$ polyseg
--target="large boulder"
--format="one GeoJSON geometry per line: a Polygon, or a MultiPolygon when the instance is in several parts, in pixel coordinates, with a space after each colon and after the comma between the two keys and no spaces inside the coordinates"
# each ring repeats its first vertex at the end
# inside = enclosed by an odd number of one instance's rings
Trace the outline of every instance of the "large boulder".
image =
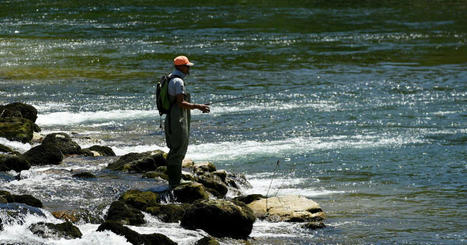
{"type": "Polygon", "coordinates": [[[151,152],[139,153],[130,153],[125,155],[121,157],[116,161],[108,165],[106,169],[125,171],[129,172],[144,173],[150,171],[154,171],[160,166],[167,166],[166,158],[166,154],[165,152],[158,150],[151,152]]]}
{"type": "Polygon", "coordinates": [[[150,191],[145,191],[145,192],[138,190],[130,190],[126,192],[118,199],[120,200],[131,206],[140,210],[144,210],[148,207],[157,205],[160,201],[160,198],[158,194],[150,191]]]}
{"type": "Polygon", "coordinates": [[[42,145],[37,146],[30,149],[30,150],[23,154],[23,155],[28,162],[33,166],[38,165],[55,165],[60,164],[64,157],[60,149],[55,146],[50,144],[45,144],[47,145],[42,144],[42,145]]]}
{"type": "Polygon", "coordinates": [[[18,155],[4,154],[0,154],[0,171],[8,171],[13,170],[17,172],[21,172],[23,170],[28,170],[31,166],[29,162],[22,156],[18,155]]]}
{"type": "Polygon", "coordinates": [[[51,145],[55,146],[65,155],[81,154],[81,148],[77,143],[73,141],[69,135],[65,133],[54,133],[46,136],[42,142],[42,145],[51,145]]]}
{"type": "Polygon", "coordinates": [[[223,183],[222,179],[217,175],[216,175],[209,173],[204,173],[204,174],[195,178],[197,182],[201,183],[206,189],[207,191],[211,193],[218,198],[224,198],[228,191],[228,190],[227,186],[223,183]]]}
{"type": "Polygon", "coordinates": [[[17,116],[28,119],[33,122],[35,122],[37,118],[37,109],[30,105],[18,102],[13,103],[2,106],[0,106],[0,113],[1,117],[6,117],[5,113],[12,113],[16,116],[17,116]]]}
{"type": "Polygon", "coordinates": [[[121,223],[127,225],[140,225],[145,223],[144,216],[141,211],[135,208],[128,205],[123,201],[116,201],[111,204],[106,216],[106,221],[112,221],[121,223]]]}
{"type": "Polygon", "coordinates": [[[201,229],[213,236],[218,237],[229,237],[237,239],[246,239],[252,231],[253,225],[256,219],[251,209],[241,203],[235,203],[224,200],[202,200],[194,203],[191,207],[186,210],[181,222],[182,227],[190,229],[201,229]]]}
{"type": "Polygon", "coordinates": [[[290,195],[292,196],[273,197],[257,200],[250,203],[247,206],[251,208],[257,218],[264,219],[271,221],[303,222],[315,222],[325,220],[325,214],[317,202],[315,202],[302,196],[298,196],[290,195]]]}
{"type": "Polygon", "coordinates": [[[63,238],[68,239],[72,239],[81,238],[82,234],[78,227],[74,226],[71,222],[66,222],[58,224],[39,222],[28,227],[32,233],[39,236],[43,238],[52,238],[59,239],[63,238]]]}
{"type": "Polygon", "coordinates": [[[23,143],[30,142],[33,137],[33,133],[35,128],[36,128],[35,123],[28,119],[15,117],[10,117],[6,118],[0,118],[0,137],[3,137],[9,140],[15,141],[19,141],[23,143]]]}
{"type": "Polygon", "coordinates": [[[209,195],[206,191],[202,184],[194,182],[190,182],[192,183],[182,184],[173,189],[173,193],[175,197],[175,200],[182,203],[192,203],[198,200],[205,200],[209,199],[209,195]]]}
{"type": "Polygon", "coordinates": [[[185,210],[190,207],[190,204],[157,204],[159,205],[148,207],[145,211],[157,217],[164,222],[172,223],[179,222],[185,214],[185,210]]]}
{"type": "Polygon", "coordinates": [[[143,244],[146,245],[176,245],[176,243],[164,235],[156,233],[150,234],[139,234],[138,232],[134,231],[127,227],[126,227],[119,223],[113,222],[105,222],[98,227],[97,231],[103,231],[108,230],[118,235],[123,236],[132,244],[137,245],[143,244]]]}

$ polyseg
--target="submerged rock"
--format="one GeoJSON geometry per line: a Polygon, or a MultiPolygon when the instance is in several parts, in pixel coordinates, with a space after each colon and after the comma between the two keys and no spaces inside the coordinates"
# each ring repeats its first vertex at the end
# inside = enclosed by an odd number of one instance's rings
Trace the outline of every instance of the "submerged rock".
{"type": "Polygon", "coordinates": [[[152,234],[146,234],[142,235],[135,231],[131,230],[131,229],[120,224],[115,222],[105,222],[98,227],[97,231],[103,231],[108,230],[118,235],[123,236],[132,244],[137,245],[143,244],[148,245],[176,245],[176,243],[164,235],[156,233],[152,234]]]}
{"type": "Polygon", "coordinates": [[[18,115],[23,118],[29,119],[30,121],[35,122],[37,118],[37,109],[31,105],[26,104],[18,102],[13,103],[2,106],[0,106],[0,113],[1,117],[6,117],[8,113],[13,113],[14,115],[18,115]]]}
{"type": "Polygon", "coordinates": [[[192,203],[196,201],[197,200],[205,200],[209,199],[209,195],[206,191],[202,184],[194,182],[190,183],[184,184],[182,184],[173,189],[173,193],[175,197],[176,201],[184,203],[192,203]]]}
{"type": "Polygon", "coordinates": [[[181,221],[181,226],[190,229],[201,229],[213,236],[218,237],[229,237],[237,239],[244,239],[248,237],[252,230],[256,218],[255,217],[251,209],[245,205],[239,203],[235,204],[232,202],[224,200],[202,200],[194,203],[191,207],[187,209],[181,221]]]}
{"type": "Polygon", "coordinates": [[[33,133],[36,126],[31,120],[23,118],[13,117],[9,117],[7,118],[0,118],[0,137],[3,137],[9,140],[15,141],[19,141],[23,143],[30,142],[33,137],[33,133]]]}
{"type": "Polygon", "coordinates": [[[85,155],[86,156],[92,156],[96,157],[103,156],[116,156],[116,155],[112,149],[112,148],[105,146],[94,145],[89,148],[83,149],[82,150],[81,154],[85,155]]]}
{"type": "Polygon", "coordinates": [[[322,222],[310,222],[302,226],[302,228],[313,230],[325,228],[326,227],[324,223],[322,222]]]}
{"type": "Polygon", "coordinates": [[[72,239],[81,238],[82,234],[78,227],[74,226],[71,222],[66,222],[58,224],[40,222],[29,226],[29,230],[34,234],[39,236],[43,238],[54,238],[59,239],[63,238],[68,239],[72,239]]]}
{"type": "Polygon", "coordinates": [[[60,219],[74,223],[80,222],[81,221],[86,223],[99,224],[105,221],[96,214],[92,214],[89,210],[85,209],[78,209],[76,210],[64,210],[54,211],[50,213],[55,217],[55,218],[60,219]]]}
{"type": "Polygon", "coordinates": [[[108,165],[107,169],[124,171],[140,173],[144,173],[150,171],[154,171],[160,166],[166,166],[167,163],[165,158],[167,154],[159,150],[151,152],[139,153],[130,153],[125,155],[121,157],[116,161],[108,165]]]}
{"type": "Polygon", "coordinates": [[[160,201],[160,199],[159,195],[153,192],[149,191],[145,191],[145,192],[138,190],[130,190],[126,192],[118,199],[120,200],[131,206],[140,210],[144,210],[148,207],[157,205],[160,201]]]}
{"type": "Polygon", "coordinates": [[[285,196],[283,197],[271,197],[254,201],[247,205],[252,209],[256,217],[262,219],[266,219],[270,221],[304,222],[313,222],[325,220],[325,214],[319,205],[319,204],[311,200],[301,196],[285,196]]]}
{"type": "Polygon", "coordinates": [[[44,139],[43,138],[42,145],[52,145],[56,147],[65,155],[81,154],[81,148],[77,143],[73,141],[69,135],[65,133],[54,133],[47,135],[44,139]]]}
{"type": "MultiPolygon", "coordinates": [[[[7,224],[14,224],[23,225],[27,216],[31,214],[42,217],[46,217],[44,213],[39,208],[20,203],[0,203],[0,212],[5,215],[2,215],[3,221],[7,224]]],[[[2,244],[1,242],[0,240],[0,244],[2,244]]]]}
{"type": "Polygon", "coordinates": [[[31,165],[23,156],[19,155],[4,154],[0,154],[0,171],[8,171],[13,170],[17,172],[21,172],[22,170],[26,170],[30,169],[31,165]]]}
{"type": "Polygon", "coordinates": [[[97,176],[89,172],[80,172],[82,173],[77,173],[72,175],[73,178],[81,178],[86,179],[97,178],[97,176]]]}
{"type": "Polygon", "coordinates": [[[128,205],[123,201],[116,201],[111,204],[106,216],[106,221],[112,221],[119,222],[126,225],[138,225],[143,224],[145,223],[144,216],[141,211],[135,208],[128,205]]]}
{"type": "Polygon", "coordinates": [[[185,213],[185,210],[191,206],[188,204],[157,204],[159,205],[148,207],[145,211],[157,217],[164,222],[173,223],[177,222],[181,220],[185,213]]]}
{"type": "Polygon", "coordinates": [[[60,149],[55,146],[50,144],[46,145],[42,144],[42,145],[37,146],[30,149],[30,150],[23,154],[23,155],[28,162],[33,166],[38,165],[55,165],[60,164],[64,157],[60,149]]]}

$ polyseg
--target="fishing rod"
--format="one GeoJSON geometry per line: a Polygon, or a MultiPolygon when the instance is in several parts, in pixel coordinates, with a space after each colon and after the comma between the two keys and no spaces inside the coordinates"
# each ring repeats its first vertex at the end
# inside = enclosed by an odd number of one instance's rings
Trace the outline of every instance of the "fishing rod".
{"type": "MultiPolygon", "coordinates": [[[[270,93],[284,92],[290,90],[300,89],[303,87],[297,86],[296,87],[290,88],[280,89],[269,91],[264,92],[260,93],[253,94],[241,96],[236,97],[228,99],[214,101],[206,104],[206,105],[210,105],[215,104],[237,100],[246,98],[253,97],[270,93]]],[[[304,85],[302,84],[296,84],[299,85],[304,85]]]]}

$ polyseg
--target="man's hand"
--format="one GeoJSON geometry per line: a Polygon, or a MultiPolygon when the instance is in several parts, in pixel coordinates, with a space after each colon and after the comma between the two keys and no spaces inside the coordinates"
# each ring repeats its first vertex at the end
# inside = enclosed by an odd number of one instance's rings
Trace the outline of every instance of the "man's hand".
{"type": "Polygon", "coordinates": [[[209,113],[210,111],[210,107],[208,105],[204,104],[199,104],[197,109],[201,110],[203,113],[209,113]]]}

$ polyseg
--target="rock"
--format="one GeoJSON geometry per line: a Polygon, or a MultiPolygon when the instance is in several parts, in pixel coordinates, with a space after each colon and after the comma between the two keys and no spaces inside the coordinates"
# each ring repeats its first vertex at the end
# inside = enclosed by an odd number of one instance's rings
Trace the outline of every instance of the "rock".
{"type": "Polygon", "coordinates": [[[6,191],[0,191],[0,198],[2,198],[2,200],[6,200],[7,203],[21,203],[29,205],[29,206],[42,208],[43,207],[42,202],[38,199],[30,195],[18,195],[12,194],[6,191]]]}
{"type": "Polygon", "coordinates": [[[88,150],[99,153],[99,156],[116,156],[116,155],[112,149],[112,148],[105,146],[94,145],[89,148],[86,149],[90,149],[88,150]]]}
{"type": "Polygon", "coordinates": [[[233,200],[242,202],[246,204],[248,204],[254,201],[266,198],[266,197],[260,194],[252,194],[250,195],[235,197],[233,200]]]}
{"type": "Polygon", "coordinates": [[[325,228],[326,227],[324,223],[322,222],[310,222],[302,226],[302,228],[314,230],[319,229],[325,228]]]}
{"type": "Polygon", "coordinates": [[[240,187],[248,188],[252,188],[252,186],[246,178],[245,175],[241,174],[227,173],[226,182],[228,186],[238,189],[240,189],[240,187]]]}
{"type": "Polygon", "coordinates": [[[55,218],[60,219],[74,223],[81,221],[85,223],[99,224],[105,221],[97,215],[92,214],[89,210],[85,209],[78,209],[76,210],[64,210],[54,211],[50,213],[55,217],[55,218]]]}
{"type": "Polygon", "coordinates": [[[97,178],[97,176],[89,172],[80,172],[82,173],[77,173],[72,175],[73,178],[82,178],[86,179],[93,178],[97,178]]]}
{"type": "Polygon", "coordinates": [[[175,188],[174,187],[173,193],[177,201],[183,203],[192,203],[197,200],[205,200],[209,199],[209,196],[204,187],[199,183],[194,182],[192,183],[184,184],[180,185],[175,188]]]}
{"type": "MultiPolygon", "coordinates": [[[[165,172],[157,171],[158,170],[154,171],[147,172],[141,177],[146,178],[157,178],[157,177],[161,178],[165,180],[168,180],[168,176],[165,172]]],[[[160,166],[158,169],[161,168],[160,166]]],[[[161,166],[164,167],[166,166],[161,166]]]]}
{"type": "Polygon", "coordinates": [[[197,182],[201,183],[206,189],[207,191],[211,193],[218,198],[224,198],[228,191],[227,187],[217,175],[210,174],[208,173],[204,173],[204,174],[195,178],[197,182]]]}
{"type": "Polygon", "coordinates": [[[50,165],[48,164],[55,165],[60,164],[63,159],[63,155],[60,149],[53,145],[46,145],[42,144],[42,145],[37,146],[30,149],[30,150],[23,154],[23,155],[26,159],[32,166],[39,165],[50,165]]]}
{"type": "Polygon", "coordinates": [[[246,239],[252,231],[253,225],[256,219],[251,209],[245,205],[240,203],[235,204],[232,202],[224,200],[202,200],[194,203],[191,207],[186,210],[181,222],[182,227],[190,229],[201,229],[213,236],[218,237],[229,237],[237,239],[246,239]]]}
{"type": "Polygon", "coordinates": [[[116,161],[108,165],[106,169],[117,170],[121,170],[130,172],[143,173],[156,170],[160,166],[166,166],[167,163],[165,158],[167,154],[162,151],[157,150],[153,152],[137,153],[130,153],[125,155],[121,157],[116,161]]]}
{"type": "Polygon", "coordinates": [[[205,237],[201,239],[196,242],[195,245],[220,245],[220,244],[215,238],[211,237],[205,237]]]}
{"type": "Polygon", "coordinates": [[[194,173],[199,174],[203,174],[205,172],[212,172],[216,171],[216,168],[214,164],[210,162],[200,162],[202,163],[198,163],[194,164],[194,173]]]}
{"type": "Polygon", "coordinates": [[[46,136],[42,142],[42,145],[51,145],[55,146],[65,155],[81,154],[81,148],[77,143],[73,141],[69,135],[65,133],[54,133],[46,136]]]}
{"type": "Polygon", "coordinates": [[[24,224],[26,217],[31,214],[41,217],[46,217],[44,213],[39,208],[20,203],[0,203],[0,212],[5,215],[2,215],[3,222],[9,224],[17,224],[21,225],[24,224]]]}
{"type": "Polygon", "coordinates": [[[3,137],[13,141],[19,141],[23,143],[30,142],[33,137],[33,133],[35,128],[34,123],[28,119],[22,118],[12,117],[7,118],[0,118],[0,137],[3,137]]]}
{"type": "Polygon", "coordinates": [[[148,207],[157,205],[160,201],[160,199],[159,195],[153,192],[149,191],[145,191],[145,192],[138,190],[130,190],[126,192],[118,199],[125,202],[126,204],[131,206],[140,210],[144,210],[148,207]]]}
{"type": "Polygon", "coordinates": [[[325,220],[325,215],[318,203],[301,196],[285,196],[283,197],[272,197],[265,199],[256,200],[247,205],[252,209],[256,217],[262,219],[266,219],[270,221],[306,222],[313,222],[325,220]]]}
{"type": "Polygon", "coordinates": [[[225,183],[226,181],[227,175],[227,171],[223,170],[217,170],[212,173],[212,174],[218,177],[225,183]]]}
{"type": "Polygon", "coordinates": [[[8,104],[4,106],[0,106],[0,115],[4,116],[4,110],[6,110],[12,112],[16,112],[24,118],[28,119],[33,122],[35,122],[37,118],[37,109],[30,105],[18,102],[8,104]]]}
{"type": "Polygon", "coordinates": [[[185,210],[191,206],[188,204],[157,204],[159,205],[148,207],[145,211],[157,217],[164,222],[173,223],[180,221],[185,213],[185,210]]]}
{"type": "Polygon", "coordinates": [[[118,223],[112,222],[105,222],[98,227],[97,231],[103,231],[108,230],[118,235],[123,236],[132,244],[139,245],[139,244],[152,245],[175,245],[177,244],[164,235],[156,233],[152,234],[146,234],[142,235],[118,223]]]}
{"type": "Polygon", "coordinates": [[[71,222],[66,222],[61,224],[57,224],[40,222],[29,226],[32,233],[39,236],[43,238],[56,238],[60,239],[63,238],[68,239],[72,239],[81,238],[82,234],[78,227],[74,226],[71,222]]]}
{"type": "Polygon", "coordinates": [[[7,153],[14,153],[14,151],[9,147],[2,144],[0,144],[0,152],[7,153]]]}
{"type": "Polygon", "coordinates": [[[21,172],[22,170],[26,170],[30,169],[31,165],[30,164],[23,156],[19,155],[4,154],[0,154],[0,171],[8,171],[13,170],[17,172],[21,172]]]}
{"type": "Polygon", "coordinates": [[[42,143],[42,142],[45,137],[44,135],[36,132],[33,133],[33,138],[31,139],[31,143],[42,143]]]}
{"type": "Polygon", "coordinates": [[[116,201],[111,204],[106,216],[106,221],[112,221],[119,222],[126,225],[138,225],[143,224],[145,223],[144,219],[144,215],[139,210],[128,205],[123,201],[116,201]]]}
{"type": "Polygon", "coordinates": [[[182,168],[191,168],[195,165],[194,164],[193,160],[189,159],[183,159],[182,164],[182,168]]]}

